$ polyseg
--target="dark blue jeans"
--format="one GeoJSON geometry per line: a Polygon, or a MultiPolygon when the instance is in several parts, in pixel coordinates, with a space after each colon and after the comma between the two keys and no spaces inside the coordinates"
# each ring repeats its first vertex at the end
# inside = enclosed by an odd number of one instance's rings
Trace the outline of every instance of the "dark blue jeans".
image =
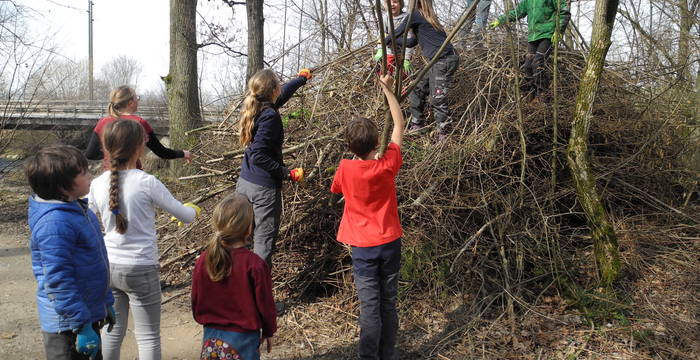
{"type": "Polygon", "coordinates": [[[371,247],[352,247],[352,256],[354,279],[360,302],[360,331],[359,354],[360,359],[385,360],[390,360],[394,358],[397,333],[398,329],[397,294],[401,254],[401,238],[387,244],[371,247]]]}

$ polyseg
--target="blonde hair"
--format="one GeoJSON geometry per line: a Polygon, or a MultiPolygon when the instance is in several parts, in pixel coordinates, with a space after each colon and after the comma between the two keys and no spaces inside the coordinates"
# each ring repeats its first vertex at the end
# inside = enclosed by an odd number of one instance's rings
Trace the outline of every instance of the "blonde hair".
{"type": "Polygon", "coordinates": [[[104,129],[102,141],[105,151],[108,152],[110,160],[110,169],[109,208],[111,212],[115,217],[116,231],[121,234],[125,233],[128,227],[126,217],[121,213],[119,201],[119,169],[129,162],[134,156],[144,145],[145,131],[141,124],[135,121],[126,119],[118,119],[109,123],[104,129]]]}
{"type": "Polygon", "coordinates": [[[413,0],[418,2],[416,3],[417,8],[421,13],[426,20],[436,29],[444,32],[445,31],[443,27],[440,23],[434,9],[432,4],[432,0],[413,0]]]}
{"type": "Polygon", "coordinates": [[[252,133],[255,118],[262,109],[264,104],[271,102],[274,93],[280,85],[279,80],[273,71],[269,69],[264,69],[255,73],[248,81],[248,91],[243,103],[240,119],[240,133],[239,141],[240,145],[244,147],[248,145],[252,142],[252,133]]]}
{"type": "Polygon", "coordinates": [[[230,256],[226,247],[238,242],[245,241],[245,238],[250,235],[251,226],[253,222],[254,218],[253,208],[248,199],[237,193],[229,195],[219,202],[214,209],[211,221],[212,225],[216,231],[210,240],[207,246],[206,261],[206,268],[211,281],[216,282],[220,281],[228,276],[233,266],[233,260],[230,256]]]}
{"type": "Polygon", "coordinates": [[[128,103],[128,102],[136,97],[136,94],[134,90],[128,86],[123,85],[111,91],[110,96],[110,102],[107,107],[107,114],[115,119],[120,117],[123,113],[123,109],[128,103]]]}

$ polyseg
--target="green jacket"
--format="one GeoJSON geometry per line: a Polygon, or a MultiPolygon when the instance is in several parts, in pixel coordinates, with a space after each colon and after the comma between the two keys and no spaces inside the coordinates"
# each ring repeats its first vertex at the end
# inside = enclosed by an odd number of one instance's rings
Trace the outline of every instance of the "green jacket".
{"type": "MultiPolygon", "coordinates": [[[[499,23],[503,24],[527,16],[528,26],[528,41],[531,42],[545,38],[551,38],[555,31],[555,27],[557,7],[556,0],[521,0],[517,8],[498,18],[499,23]]],[[[570,12],[568,8],[566,0],[560,0],[559,19],[561,32],[563,35],[570,18],[570,12]]]]}

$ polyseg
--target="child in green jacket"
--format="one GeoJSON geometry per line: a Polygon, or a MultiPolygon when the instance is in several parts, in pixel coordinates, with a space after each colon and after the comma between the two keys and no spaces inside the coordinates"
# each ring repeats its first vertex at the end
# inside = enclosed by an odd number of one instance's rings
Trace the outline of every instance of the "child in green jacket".
{"type": "Polygon", "coordinates": [[[527,16],[528,28],[528,52],[523,68],[525,79],[520,88],[526,92],[534,91],[535,95],[545,92],[549,86],[549,73],[545,65],[553,45],[555,46],[562,37],[570,18],[570,12],[567,5],[566,0],[552,0],[522,0],[516,9],[510,11],[490,24],[491,28],[495,28],[502,24],[520,19],[527,16]]]}

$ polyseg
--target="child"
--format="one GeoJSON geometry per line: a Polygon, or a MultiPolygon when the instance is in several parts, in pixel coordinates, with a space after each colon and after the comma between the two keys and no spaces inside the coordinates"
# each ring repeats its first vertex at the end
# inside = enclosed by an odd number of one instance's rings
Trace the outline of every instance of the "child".
{"type": "MultiPolygon", "coordinates": [[[[393,22],[395,28],[407,20],[407,14],[403,10],[404,5],[403,0],[391,0],[391,6],[390,10],[393,22]]],[[[387,48],[387,59],[388,73],[394,74],[395,64],[400,59],[396,59],[400,54],[400,47],[395,55],[390,47],[387,48]]],[[[410,60],[413,48],[409,47],[405,51],[402,63],[404,71],[404,76],[411,73],[413,70],[410,60]]],[[[377,45],[376,52],[373,58],[375,62],[379,62],[383,56],[381,45],[377,45]]],[[[407,42],[415,46],[416,42],[415,36],[412,30],[409,30],[407,37],[407,42]]],[[[390,30],[388,21],[386,19],[384,23],[386,33],[390,30]]],[[[388,42],[387,45],[391,45],[388,42]]]]}
{"type": "Polygon", "coordinates": [[[216,207],[212,216],[212,224],[216,232],[209,242],[206,250],[198,257],[192,276],[192,310],[195,320],[204,326],[204,333],[201,359],[239,359],[251,360],[261,358],[258,349],[262,342],[267,342],[267,352],[271,351],[271,338],[277,329],[275,304],[272,293],[272,281],[269,267],[261,258],[246,248],[253,230],[253,208],[244,196],[234,193],[223,199],[216,207]]]}
{"type": "Polygon", "coordinates": [[[522,0],[517,8],[500,17],[490,24],[491,28],[495,28],[505,23],[527,16],[528,26],[528,53],[523,68],[526,77],[521,85],[521,89],[526,92],[533,92],[537,95],[547,91],[549,87],[549,75],[545,65],[553,45],[555,46],[562,37],[571,16],[565,0],[560,0],[558,12],[556,0],[522,0]],[[559,16],[559,29],[556,28],[557,12],[559,16]]]}
{"type": "MultiPolygon", "coordinates": [[[[451,121],[447,95],[453,76],[459,64],[459,58],[455,52],[452,44],[448,43],[440,57],[409,95],[411,118],[410,131],[419,131],[424,125],[424,110],[426,97],[431,96],[431,104],[438,132],[438,142],[444,142],[450,130],[451,121]]],[[[391,36],[395,37],[397,46],[402,46],[402,34],[409,29],[416,34],[417,42],[407,41],[406,46],[411,47],[417,44],[421,46],[423,55],[427,59],[432,60],[445,40],[447,36],[435,13],[431,0],[417,0],[416,9],[413,14],[408,16],[412,19],[410,23],[404,22],[396,29],[394,35],[390,35],[384,40],[386,44],[391,44],[391,36]]]]}
{"type": "Polygon", "coordinates": [[[391,140],[384,155],[377,160],[378,132],[376,125],[368,119],[360,118],[353,120],[348,126],[346,136],[350,150],[361,159],[355,160],[345,159],[341,161],[331,187],[332,193],[342,193],[345,198],[345,205],[336,240],[352,246],[353,275],[360,302],[360,333],[359,354],[361,359],[392,359],[395,351],[396,335],[398,328],[398,317],[396,308],[398,276],[400,266],[402,230],[398,214],[395,180],[402,163],[401,147],[403,135],[404,121],[400,106],[391,89],[393,80],[390,75],[384,75],[380,82],[388,102],[394,123],[391,140]]]}
{"type": "MultiPolygon", "coordinates": [[[[103,159],[103,168],[106,170],[110,168],[110,161],[108,155],[103,153],[101,143],[102,132],[105,126],[109,123],[119,118],[134,120],[143,126],[147,136],[147,141],[146,146],[155,154],[161,158],[166,159],[184,158],[185,162],[191,162],[191,153],[186,150],[172,150],[162,145],[156,136],[150,124],[144,119],[136,115],[140,98],[133,89],[127,86],[120,86],[112,91],[110,95],[110,102],[107,108],[107,116],[100,119],[94,129],[85,152],[85,156],[91,160],[96,160],[103,159]]],[[[142,169],[140,161],[136,164],[138,169],[142,169]]]]}
{"type": "Polygon", "coordinates": [[[268,265],[272,266],[271,260],[278,234],[282,207],[281,188],[283,180],[291,180],[297,182],[303,180],[303,169],[297,168],[290,171],[283,163],[282,146],[284,139],[284,131],[278,109],[288,101],[296,90],[313,77],[309,69],[302,69],[295,78],[281,87],[278,78],[271,69],[263,69],[254,74],[248,82],[248,93],[243,104],[240,121],[241,133],[239,140],[241,146],[245,147],[243,163],[235,191],[242,194],[252,203],[255,216],[255,223],[253,235],[253,249],[268,265]]]}
{"type": "Polygon", "coordinates": [[[38,284],[36,297],[47,359],[101,359],[99,330],[100,324],[107,316],[110,329],[114,321],[113,299],[109,286],[109,264],[104,242],[96,216],[88,207],[86,201],[80,199],[88,193],[91,180],[86,159],[77,148],[65,145],[57,145],[43,148],[25,162],[26,176],[34,194],[29,199],[28,219],[31,233],[30,244],[33,271],[38,284]]]}
{"type": "Polygon", "coordinates": [[[89,199],[91,209],[100,215],[105,232],[105,241],[110,263],[111,285],[115,300],[117,324],[111,333],[103,333],[103,352],[105,360],[119,359],[121,342],[126,333],[129,307],[134,315],[134,330],[139,352],[139,359],[160,359],[160,317],[161,295],[157,241],[155,223],[155,206],[159,207],[186,223],[192,222],[200,209],[192,204],[180,204],[158,179],[137,168],[137,162],[144,150],[146,137],[143,127],[135,121],[119,119],[108,123],[104,130],[102,142],[110,160],[110,168],[94,180],[90,188],[89,199]]]}

